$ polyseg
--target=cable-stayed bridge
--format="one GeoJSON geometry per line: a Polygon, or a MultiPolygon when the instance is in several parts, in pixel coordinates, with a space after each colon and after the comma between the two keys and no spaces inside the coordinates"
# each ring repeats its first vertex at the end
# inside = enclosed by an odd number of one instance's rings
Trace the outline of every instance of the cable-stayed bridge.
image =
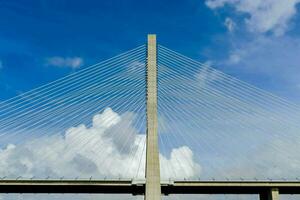
{"type": "Polygon", "coordinates": [[[176,194],[259,194],[261,199],[278,199],[280,194],[299,194],[300,150],[299,145],[300,107],[292,103],[237,79],[211,67],[191,59],[156,43],[156,35],[148,35],[148,44],[141,46],[42,86],[0,103],[0,135],[1,139],[0,160],[0,192],[5,193],[124,193],[145,195],[145,199],[160,199],[161,195],[176,194]]]}

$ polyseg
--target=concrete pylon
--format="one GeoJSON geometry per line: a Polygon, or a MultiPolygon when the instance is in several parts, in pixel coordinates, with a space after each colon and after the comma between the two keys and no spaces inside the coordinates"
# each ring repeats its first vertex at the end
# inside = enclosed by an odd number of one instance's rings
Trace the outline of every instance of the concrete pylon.
{"type": "Polygon", "coordinates": [[[157,52],[156,35],[152,34],[148,35],[147,58],[147,119],[147,129],[146,164],[146,181],[145,196],[145,200],[161,200],[160,170],[159,157],[158,143],[157,120],[157,52]]]}
{"type": "Polygon", "coordinates": [[[279,200],[279,189],[277,188],[272,188],[270,189],[266,192],[260,194],[260,200],[279,200]]]}

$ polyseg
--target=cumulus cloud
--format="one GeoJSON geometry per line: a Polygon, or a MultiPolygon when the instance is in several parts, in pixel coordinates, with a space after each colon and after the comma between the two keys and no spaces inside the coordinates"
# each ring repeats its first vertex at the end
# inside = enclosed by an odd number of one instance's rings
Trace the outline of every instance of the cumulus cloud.
{"type": "Polygon", "coordinates": [[[230,64],[237,64],[241,61],[242,57],[242,54],[244,53],[237,51],[239,52],[233,52],[229,55],[228,62],[230,64]]]}
{"type": "Polygon", "coordinates": [[[213,70],[215,69],[211,67],[211,62],[207,62],[206,61],[207,65],[205,65],[195,74],[196,78],[196,85],[201,86],[203,87],[213,83],[215,81],[222,80],[223,78],[222,72],[217,70],[213,70]]]}
{"type": "Polygon", "coordinates": [[[78,68],[83,65],[83,59],[80,57],[64,57],[54,56],[56,57],[51,57],[46,59],[46,64],[47,66],[64,67],[69,67],[74,69],[78,68]]]}
{"type": "Polygon", "coordinates": [[[208,60],[204,62],[204,66],[205,65],[209,67],[211,67],[214,63],[214,61],[210,60],[208,60]]]}
{"type": "Polygon", "coordinates": [[[256,85],[263,88],[276,88],[275,92],[281,96],[290,96],[293,92],[293,98],[299,99],[299,95],[297,95],[299,82],[297,75],[299,72],[299,57],[296,52],[299,52],[299,37],[295,35],[291,36],[285,32],[292,28],[291,23],[293,18],[297,13],[297,5],[300,0],[289,0],[287,1],[275,0],[206,0],[206,5],[213,10],[228,7],[234,8],[235,13],[243,19],[246,25],[246,28],[249,34],[245,37],[234,35],[230,39],[231,46],[229,49],[226,58],[216,62],[219,66],[223,66],[225,70],[232,71],[236,74],[255,74],[256,77],[262,77],[264,80],[264,85],[256,85]],[[263,34],[265,33],[272,33],[270,34],[263,34]]]}
{"type": "Polygon", "coordinates": [[[181,146],[183,147],[176,148],[171,151],[171,154],[169,159],[161,155],[160,154],[160,159],[161,171],[162,179],[166,179],[174,177],[181,179],[186,178],[192,178],[200,175],[201,168],[200,165],[193,161],[193,153],[190,148],[186,146],[181,146]]]}
{"type": "Polygon", "coordinates": [[[228,16],[225,20],[224,24],[229,32],[233,32],[235,30],[236,26],[235,22],[230,18],[228,16]]]}
{"type": "Polygon", "coordinates": [[[223,168],[223,172],[229,177],[239,178],[240,177],[244,177],[253,179],[255,177],[259,179],[281,179],[294,180],[298,178],[300,168],[299,145],[299,139],[297,138],[293,140],[277,139],[273,138],[268,144],[263,145],[256,149],[252,154],[247,156],[248,159],[238,163],[238,165],[231,165],[229,168],[228,166],[223,168]],[[274,146],[276,148],[280,148],[281,151],[274,150],[274,146]],[[284,153],[281,152],[284,151],[284,153]]]}
{"type": "Polygon", "coordinates": [[[206,3],[207,6],[212,9],[215,9],[223,7],[227,5],[234,7],[238,12],[247,14],[245,22],[248,27],[250,31],[255,32],[261,33],[272,32],[277,36],[282,35],[288,30],[288,25],[291,20],[295,15],[297,11],[296,6],[300,1],[298,0],[290,0],[286,1],[278,0],[221,0],[207,0],[206,3]]]}
{"type": "MultiPolygon", "coordinates": [[[[299,83],[299,64],[300,60],[298,53],[300,50],[300,38],[291,37],[286,35],[286,36],[278,38],[262,36],[256,38],[250,41],[237,41],[234,46],[230,51],[228,56],[225,61],[218,62],[222,65],[232,69],[237,70],[241,73],[249,74],[249,73],[265,77],[265,85],[267,80],[271,80],[273,85],[275,83],[281,83],[276,86],[281,93],[286,92],[290,92],[292,90],[297,91],[299,83]]],[[[289,95],[288,93],[283,96],[289,95]]]]}
{"type": "MultiPolygon", "coordinates": [[[[92,120],[92,125],[89,127],[83,124],[78,126],[69,128],[63,135],[42,136],[34,140],[26,141],[21,144],[9,144],[0,150],[0,176],[14,177],[21,176],[25,178],[35,177],[44,178],[48,176],[55,178],[63,177],[68,178],[74,178],[78,176],[82,178],[88,178],[91,176],[94,178],[101,178],[105,177],[114,178],[120,177],[127,178],[135,177],[140,179],[144,177],[145,150],[144,146],[145,142],[145,134],[140,134],[131,124],[134,117],[133,113],[118,114],[108,107],[103,113],[96,114],[92,120]],[[124,135],[120,134],[124,128],[128,134],[124,135]]],[[[193,153],[187,146],[183,146],[171,150],[170,159],[160,153],[162,178],[175,177],[163,166],[172,166],[173,173],[175,173],[177,178],[187,178],[199,175],[201,169],[199,164],[195,163],[193,157],[193,153]]]]}

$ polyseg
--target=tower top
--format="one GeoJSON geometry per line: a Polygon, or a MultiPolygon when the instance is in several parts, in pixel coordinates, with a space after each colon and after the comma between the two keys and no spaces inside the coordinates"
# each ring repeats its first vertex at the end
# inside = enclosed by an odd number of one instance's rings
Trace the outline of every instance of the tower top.
{"type": "Polygon", "coordinates": [[[148,34],[148,38],[151,37],[152,37],[156,38],[156,34],[148,34]]]}

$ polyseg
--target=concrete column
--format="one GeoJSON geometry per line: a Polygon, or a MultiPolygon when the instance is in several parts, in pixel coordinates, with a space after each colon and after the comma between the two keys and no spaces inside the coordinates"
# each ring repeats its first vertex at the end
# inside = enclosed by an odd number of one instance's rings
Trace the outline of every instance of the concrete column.
{"type": "Polygon", "coordinates": [[[260,195],[260,200],[279,200],[279,192],[278,188],[272,188],[267,191],[268,192],[262,193],[260,195]]]}
{"type": "Polygon", "coordinates": [[[160,172],[159,155],[158,143],[157,122],[157,52],[156,35],[148,35],[147,61],[147,129],[146,164],[146,179],[145,200],[160,200],[161,198],[160,172]]]}

